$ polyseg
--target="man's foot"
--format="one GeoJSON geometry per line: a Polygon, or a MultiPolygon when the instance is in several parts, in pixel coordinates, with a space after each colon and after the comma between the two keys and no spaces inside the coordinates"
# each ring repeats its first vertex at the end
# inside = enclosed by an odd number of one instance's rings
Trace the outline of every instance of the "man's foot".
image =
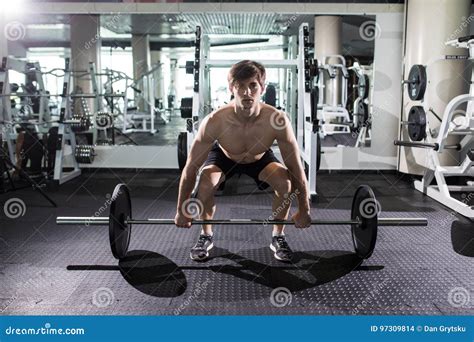
{"type": "Polygon", "coordinates": [[[202,261],[206,260],[209,256],[209,252],[213,247],[213,237],[209,235],[201,234],[198,239],[197,243],[192,247],[190,255],[191,259],[197,261],[202,261]]]}
{"type": "Polygon", "coordinates": [[[274,256],[277,260],[286,262],[290,262],[293,256],[293,253],[286,240],[284,235],[281,235],[277,236],[273,236],[272,241],[270,245],[271,250],[274,252],[274,256]]]}

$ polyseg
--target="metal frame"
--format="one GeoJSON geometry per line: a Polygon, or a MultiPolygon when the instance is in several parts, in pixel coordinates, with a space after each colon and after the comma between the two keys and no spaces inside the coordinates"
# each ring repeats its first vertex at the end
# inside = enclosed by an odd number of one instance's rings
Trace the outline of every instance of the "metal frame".
{"type": "MultiPolygon", "coordinates": [[[[311,118],[311,108],[310,87],[312,80],[310,76],[309,46],[309,31],[308,24],[304,23],[299,27],[298,42],[298,48],[296,57],[282,60],[256,60],[268,68],[281,68],[290,70],[292,89],[298,89],[298,96],[294,97],[295,91],[290,91],[289,99],[297,100],[297,112],[295,107],[296,101],[292,102],[291,112],[296,114],[292,121],[296,127],[295,133],[298,143],[302,160],[308,167],[308,194],[312,198],[317,197],[316,186],[317,136],[318,130],[311,118]]],[[[189,151],[200,123],[208,113],[211,106],[209,74],[211,68],[227,68],[240,61],[237,60],[218,60],[210,58],[210,51],[209,36],[202,34],[201,27],[197,26],[196,30],[194,72],[194,87],[192,117],[187,123],[187,150],[189,151]]]]}
{"type": "MultiPolygon", "coordinates": [[[[421,181],[414,181],[415,188],[446,206],[466,217],[474,219],[474,206],[469,205],[469,197],[463,201],[454,198],[450,192],[470,192],[474,191],[474,186],[467,185],[463,186],[452,186],[447,184],[446,177],[474,177],[474,163],[466,153],[474,146],[474,120],[473,116],[474,104],[474,84],[471,82],[469,94],[465,94],[454,97],[446,106],[437,138],[432,140],[429,130],[429,121],[426,126],[427,134],[427,143],[437,143],[438,149],[430,149],[428,152],[428,166],[421,181]],[[452,135],[463,135],[464,137],[461,141],[461,155],[465,155],[463,162],[458,166],[444,166],[440,164],[439,154],[446,150],[448,146],[447,138],[452,135]],[[461,124],[457,125],[453,124],[452,120],[458,107],[467,102],[467,110],[461,124]],[[436,180],[436,185],[431,185],[433,180],[436,180]]],[[[474,61],[474,39],[461,43],[457,40],[449,41],[445,44],[461,48],[465,48],[469,49],[469,56],[468,60],[474,61]]],[[[443,56],[431,60],[429,64],[439,60],[461,60],[466,59],[466,56],[459,56],[459,58],[450,58],[447,56],[443,56]]],[[[471,70],[471,80],[474,81],[474,67],[471,70]]],[[[423,105],[425,110],[429,108],[426,100],[423,105]]]]}
{"type": "Polygon", "coordinates": [[[345,58],[341,55],[327,55],[321,57],[322,63],[320,69],[318,87],[320,88],[318,106],[321,110],[321,117],[322,121],[321,128],[321,132],[323,136],[335,134],[350,133],[351,131],[348,124],[351,122],[349,114],[346,108],[347,100],[347,78],[348,72],[346,67],[345,58]],[[332,99],[326,99],[325,92],[325,88],[330,85],[332,88],[332,99]],[[340,84],[341,96],[341,102],[338,102],[337,97],[337,85],[340,84]],[[335,63],[329,64],[328,61],[331,58],[338,58],[342,63],[333,64],[335,63]],[[341,82],[335,82],[341,73],[341,82]],[[341,124],[331,122],[335,120],[341,121],[341,124]]]}
{"type": "Polygon", "coordinates": [[[60,122],[58,128],[58,140],[57,145],[53,179],[62,184],[80,175],[81,171],[79,165],[74,156],[76,145],[75,135],[70,126],[61,122],[71,118],[71,100],[70,96],[71,72],[69,68],[70,60],[66,57],[65,64],[64,76],[60,114],[60,122]],[[69,158],[72,165],[68,165],[68,167],[72,167],[73,170],[68,172],[64,171],[64,164],[66,144],[68,142],[71,149],[71,154],[72,158],[69,158]]]}

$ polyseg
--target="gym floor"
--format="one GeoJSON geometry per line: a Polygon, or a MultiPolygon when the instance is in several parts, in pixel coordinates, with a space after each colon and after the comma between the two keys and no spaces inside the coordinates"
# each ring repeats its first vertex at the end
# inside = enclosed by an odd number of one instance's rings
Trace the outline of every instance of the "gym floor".
{"type": "MultiPolygon", "coordinates": [[[[1,195],[3,204],[8,198],[19,198],[27,205],[24,215],[15,219],[2,217],[0,241],[0,312],[7,315],[231,315],[343,314],[388,315],[472,315],[474,311],[474,297],[464,307],[456,307],[451,294],[461,288],[474,292],[474,272],[471,258],[474,254],[474,239],[473,224],[413,189],[408,179],[395,173],[322,173],[318,178],[319,202],[312,205],[312,217],[319,219],[349,219],[352,196],[359,184],[371,185],[381,206],[381,217],[426,217],[430,224],[426,227],[380,227],[375,251],[371,258],[362,262],[353,254],[350,226],[318,226],[303,231],[287,226],[288,241],[297,255],[293,264],[283,264],[275,260],[269,248],[271,227],[227,226],[215,227],[215,247],[211,252],[212,259],[202,264],[189,260],[189,249],[195,242],[200,228],[180,229],[170,226],[133,226],[129,255],[119,262],[113,258],[109,247],[107,226],[56,226],[55,216],[90,216],[103,211],[102,216],[107,216],[106,202],[117,182],[127,183],[131,190],[134,217],[174,218],[179,176],[175,171],[161,171],[93,170],[48,192],[59,205],[55,209],[37,192],[29,188],[1,195]],[[283,286],[291,292],[284,306],[270,302],[271,292],[283,286]]],[[[271,213],[272,193],[257,190],[250,179],[244,176],[228,181],[223,194],[217,198],[217,212],[215,218],[267,218],[271,213]]]]}

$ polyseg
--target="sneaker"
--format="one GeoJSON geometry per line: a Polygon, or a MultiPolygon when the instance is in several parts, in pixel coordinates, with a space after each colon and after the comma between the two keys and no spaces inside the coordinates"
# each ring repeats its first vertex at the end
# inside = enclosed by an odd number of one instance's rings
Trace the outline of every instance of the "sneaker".
{"type": "Polygon", "coordinates": [[[190,257],[193,260],[198,261],[202,261],[206,260],[209,256],[209,252],[213,247],[213,237],[209,235],[201,234],[198,239],[197,243],[193,246],[191,250],[190,257]]]}
{"type": "Polygon", "coordinates": [[[287,262],[291,261],[292,257],[293,257],[293,253],[286,240],[284,235],[280,235],[282,236],[275,236],[272,238],[272,242],[270,245],[270,249],[274,252],[274,256],[277,260],[287,262]]]}

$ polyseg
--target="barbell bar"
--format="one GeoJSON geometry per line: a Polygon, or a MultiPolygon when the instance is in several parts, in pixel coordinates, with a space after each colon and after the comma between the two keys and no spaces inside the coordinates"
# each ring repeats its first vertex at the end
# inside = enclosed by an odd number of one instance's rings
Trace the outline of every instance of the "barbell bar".
{"type": "MultiPolygon", "coordinates": [[[[203,225],[208,224],[212,225],[216,224],[221,225],[268,225],[266,224],[291,225],[295,223],[293,221],[285,220],[272,220],[250,219],[214,219],[210,220],[192,220],[192,225],[203,225]]],[[[107,217],[56,217],[56,224],[61,225],[96,225],[98,226],[109,225],[111,219],[107,217]]],[[[378,218],[378,226],[427,226],[427,218],[378,218]]],[[[124,224],[157,225],[173,225],[176,223],[171,219],[147,218],[149,219],[128,219],[124,220],[124,224]]],[[[312,220],[310,225],[343,225],[362,224],[362,220],[312,220]]]]}
{"type": "MultiPolygon", "coordinates": [[[[311,225],[351,225],[352,238],[355,251],[358,257],[366,259],[371,256],[375,247],[378,225],[387,226],[428,226],[427,218],[378,218],[379,204],[376,199],[373,191],[368,185],[361,185],[355,192],[352,203],[350,220],[312,220],[311,225]]],[[[55,222],[59,225],[109,225],[109,240],[112,253],[116,259],[122,259],[127,255],[131,234],[131,226],[135,224],[150,225],[173,225],[175,220],[169,219],[152,218],[144,219],[132,219],[132,212],[130,192],[126,184],[118,184],[115,188],[111,197],[109,217],[57,217],[55,222]]],[[[200,225],[205,224],[238,225],[294,224],[294,222],[285,220],[232,219],[223,220],[193,220],[192,224],[200,225]]],[[[183,211],[190,213],[194,213],[190,206],[183,211]]],[[[197,199],[190,199],[190,203],[199,203],[197,199]]]]}

